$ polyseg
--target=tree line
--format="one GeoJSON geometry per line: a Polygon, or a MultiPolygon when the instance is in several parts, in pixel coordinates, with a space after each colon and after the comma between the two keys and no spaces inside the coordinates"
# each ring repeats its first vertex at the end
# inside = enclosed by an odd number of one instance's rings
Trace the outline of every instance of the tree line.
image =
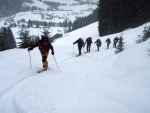
{"type": "Polygon", "coordinates": [[[134,0],[136,1],[130,0],[99,0],[98,11],[98,18],[99,24],[98,28],[99,30],[99,35],[102,36],[111,34],[115,33],[120,32],[126,29],[131,28],[137,27],[145,23],[150,21],[150,14],[149,16],[150,6],[149,8],[150,1],[148,0],[134,0]]]}
{"type": "Polygon", "coordinates": [[[14,38],[13,34],[10,28],[2,27],[4,28],[0,29],[0,51],[3,51],[9,49],[16,48],[16,42],[14,38]]]}
{"type": "Polygon", "coordinates": [[[88,25],[97,21],[98,21],[98,11],[97,13],[98,9],[97,7],[92,13],[92,14],[89,15],[84,17],[78,17],[73,23],[72,27],[72,31],[80,28],[88,25]]]}

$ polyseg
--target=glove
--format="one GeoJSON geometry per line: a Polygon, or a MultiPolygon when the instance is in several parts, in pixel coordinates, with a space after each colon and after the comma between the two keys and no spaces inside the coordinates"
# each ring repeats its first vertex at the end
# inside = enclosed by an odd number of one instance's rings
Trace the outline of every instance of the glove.
{"type": "Polygon", "coordinates": [[[54,52],[52,50],[51,54],[54,55],[54,52]]]}
{"type": "Polygon", "coordinates": [[[74,44],[74,43],[73,42],[73,44],[74,44]]]}

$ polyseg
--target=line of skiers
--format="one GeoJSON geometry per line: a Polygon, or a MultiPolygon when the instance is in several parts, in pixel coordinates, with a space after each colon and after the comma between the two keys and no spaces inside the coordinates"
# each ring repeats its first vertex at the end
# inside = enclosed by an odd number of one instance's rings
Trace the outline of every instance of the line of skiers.
{"type": "MultiPolygon", "coordinates": [[[[92,43],[92,38],[90,37],[88,37],[85,42],[85,44],[82,38],[80,38],[73,43],[74,44],[78,43],[76,44],[78,44],[79,55],[81,55],[81,51],[82,47],[85,47],[83,46],[87,45],[86,48],[87,52],[90,52],[91,45],[93,42],[92,43]]],[[[101,45],[102,44],[100,39],[97,39],[95,42],[97,46],[97,51],[99,51],[99,48],[101,45]]]]}
{"type": "MultiPolygon", "coordinates": [[[[92,42],[92,38],[90,37],[88,37],[85,42],[85,44],[82,38],[80,38],[74,42],[72,43],[75,44],[77,43],[78,45],[79,55],[81,55],[81,50],[83,46],[83,49],[86,44],[87,44],[86,48],[87,52],[90,52],[90,50],[92,42]]],[[[120,44],[122,41],[122,37],[118,38],[119,37],[115,37],[113,41],[114,43],[113,42],[113,47],[116,48],[116,44],[118,43],[118,40],[120,44]]],[[[100,46],[101,48],[102,43],[100,39],[97,39],[95,42],[95,43],[97,47],[97,51],[99,51],[100,46]]],[[[107,38],[105,42],[107,45],[107,49],[109,49],[109,46],[111,42],[111,41],[108,37],[108,40],[107,38]]]]}
{"type": "MultiPolygon", "coordinates": [[[[28,51],[30,51],[34,49],[35,47],[39,47],[40,52],[42,57],[42,61],[44,70],[47,70],[48,66],[48,63],[47,58],[49,54],[49,50],[51,50],[51,54],[54,55],[54,51],[53,47],[48,38],[48,37],[41,35],[41,40],[40,40],[30,47],[28,47],[28,51]]],[[[86,48],[87,52],[90,52],[91,45],[93,42],[92,43],[92,38],[90,37],[88,37],[85,42],[85,44],[82,38],[80,38],[73,43],[74,44],[78,43],[76,44],[78,44],[79,55],[81,55],[81,51],[82,47],[84,47],[86,44],[86,48]]],[[[113,47],[117,48],[116,47],[116,43],[117,45],[118,40],[120,40],[119,44],[120,43],[122,42],[122,37],[120,37],[120,39],[116,37],[115,37],[113,41],[114,43],[113,42],[113,47]]],[[[100,39],[97,39],[95,42],[95,43],[97,47],[97,51],[99,51],[100,46],[101,48],[102,43],[100,39]]],[[[107,43],[107,49],[109,49],[109,46],[111,42],[112,41],[108,38],[105,42],[107,43]]]]}

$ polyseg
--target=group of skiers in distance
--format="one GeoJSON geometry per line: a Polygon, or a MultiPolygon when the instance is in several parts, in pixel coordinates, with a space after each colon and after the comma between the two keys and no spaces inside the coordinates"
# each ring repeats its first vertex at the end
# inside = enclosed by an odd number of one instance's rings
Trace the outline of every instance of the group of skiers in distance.
{"type": "MultiPolygon", "coordinates": [[[[75,42],[72,43],[75,44],[77,43],[78,44],[79,56],[81,55],[82,46],[84,49],[85,44],[86,45],[87,54],[89,52],[90,52],[91,45],[93,42],[92,43],[92,38],[90,37],[88,37],[85,42],[84,44],[84,42],[82,38],[77,39],[75,42]]],[[[119,43],[122,42],[122,35],[120,38],[116,37],[114,38],[113,43],[113,47],[116,48],[116,46],[119,40],[119,43]]],[[[93,43],[95,43],[97,47],[97,51],[99,51],[100,46],[101,48],[102,43],[100,39],[99,38],[93,43]]],[[[109,46],[111,42],[110,38],[107,38],[105,42],[107,45],[107,49],[109,49],[109,46]]]]}

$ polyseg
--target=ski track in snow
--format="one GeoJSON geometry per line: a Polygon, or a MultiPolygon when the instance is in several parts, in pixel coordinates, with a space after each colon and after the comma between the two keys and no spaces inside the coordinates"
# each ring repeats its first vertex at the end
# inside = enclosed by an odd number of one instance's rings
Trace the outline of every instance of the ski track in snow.
{"type": "MultiPolygon", "coordinates": [[[[15,103],[14,101],[15,95],[24,84],[28,81],[34,77],[36,76],[33,76],[39,74],[35,72],[35,74],[32,74],[25,77],[21,80],[17,82],[13,85],[7,89],[7,90],[0,95],[0,101],[6,102],[4,103],[0,103],[0,111],[1,109],[0,113],[6,113],[4,112],[9,113],[7,112],[11,110],[13,112],[11,113],[16,113],[15,109],[16,109],[15,103]],[[5,101],[5,100],[9,100],[10,101],[5,101]]],[[[86,57],[84,56],[90,57],[88,56],[92,57],[93,54],[100,53],[103,55],[100,57],[101,59],[104,58],[110,54],[111,53],[104,50],[106,49],[102,49],[98,52],[94,51],[92,51],[89,53],[84,54],[85,50],[82,50],[82,55],[79,57],[86,57]]],[[[77,57],[75,56],[75,52],[74,54],[67,58],[63,59],[62,60],[57,62],[59,64],[60,64],[72,59],[76,59],[77,57]]],[[[51,65],[54,66],[56,66],[56,64],[51,65]]],[[[108,51],[112,51],[111,49],[108,51]]],[[[89,87],[88,89],[90,90],[89,87]]]]}
{"type": "Polygon", "coordinates": [[[34,75],[38,74],[36,73],[31,75],[30,75],[24,78],[13,85],[6,90],[8,91],[3,92],[0,96],[0,101],[6,102],[4,103],[0,103],[0,110],[3,110],[1,111],[0,112],[1,113],[6,113],[4,112],[8,113],[7,109],[8,110],[13,112],[11,113],[16,113],[14,107],[15,107],[14,104],[14,99],[15,95],[17,92],[24,84],[25,83],[29,80],[34,77],[34,75]],[[7,101],[4,100],[9,100],[9,102],[7,101]]]}

